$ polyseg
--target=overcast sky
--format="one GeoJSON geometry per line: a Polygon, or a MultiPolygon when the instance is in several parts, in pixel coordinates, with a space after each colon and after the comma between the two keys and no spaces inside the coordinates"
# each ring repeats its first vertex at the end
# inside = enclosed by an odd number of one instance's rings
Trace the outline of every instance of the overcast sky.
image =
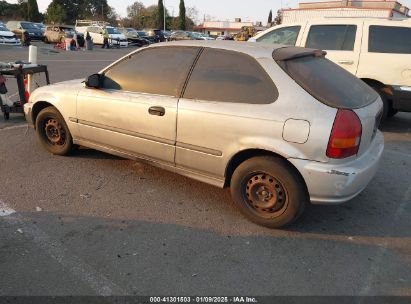
{"type": "MultiPolygon", "coordinates": [[[[186,7],[196,7],[199,13],[199,19],[202,20],[204,15],[208,15],[212,17],[216,20],[231,20],[237,17],[241,18],[245,21],[261,21],[266,22],[270,9],[272,9],[274,14],[280,7],[289,8],[296,8],[299,2],[313,2],[316,0],[297,1],[299,0],[185,0],[186,7]]],[[[122,16],[126,16],[126,7],[135,2],[132,0],[108,0],[109,5],[115,8],[116,12],[122,16]]],[[[171,14],[177,15],[178,13],[179,0],[162,0],[171,14]]],[[[37,0],[40,11],[44,12],[51,0],[37,0]]],[[[141,0],[147,6],[158,3],[158,0],[141,0]]],[[[411,0],[400,0],[401,4],[411,7],[411,0]]],[[[18,0],[7,0],[7,2],[16,3],[18,0]]]]}

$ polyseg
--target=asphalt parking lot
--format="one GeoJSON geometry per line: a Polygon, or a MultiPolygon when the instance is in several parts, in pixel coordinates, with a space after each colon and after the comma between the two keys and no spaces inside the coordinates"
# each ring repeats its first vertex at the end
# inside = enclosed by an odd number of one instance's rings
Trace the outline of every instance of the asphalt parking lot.
{"type": "MultiPolygon", "coordinates": [[[[40,145],[33,130],[29,129],[21,115],[12,115],[8,122],[0,118],[0,295],[303,295],[411,295],[411,113],[400,113],[386,123],[383,128],[386,144],[380,170],[364,192],[348,203],[338,206],[310,206],[298,224],[284,230],[270,230],[248,222],[235,207],[228,190],[223,190],[134,161],[127,160],[88,149],[81,149],[73,157],[60,157],[49,154],[40,145]]],[[[52,82],[84,77],[97,71],[132,50],[96,50],[92,52],[56,52],[40,44],[39,62],[48,65],[52,82]]],[[[26,48],[0,48],[0,62],[28,58],[26,48]]]]}

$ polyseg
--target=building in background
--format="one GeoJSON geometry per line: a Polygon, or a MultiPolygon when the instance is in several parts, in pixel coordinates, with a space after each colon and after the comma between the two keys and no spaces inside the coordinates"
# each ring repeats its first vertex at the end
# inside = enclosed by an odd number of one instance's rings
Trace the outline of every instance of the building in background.
{"type": "Polygon", "coordinates": [[[309,19],[325,17],[366,17],[389,18],[407,18],[409,13],[409,8],[396,1],[380,0],[354,1],[345,0],[339,1],[315,2],[300,3],[298,8],[294,9],[282,9],[282,23],[297,22],[309,19]]]}
{"type": "Polygon", "coordinates": [[[236,18],[234,22],[226,21],[206,21],[202,24],[193,28],[197,31],[213,36],[231,36],[239,33],[244,26],[253,26],[253,22],[242,22],[241,18],[236,18]]]}

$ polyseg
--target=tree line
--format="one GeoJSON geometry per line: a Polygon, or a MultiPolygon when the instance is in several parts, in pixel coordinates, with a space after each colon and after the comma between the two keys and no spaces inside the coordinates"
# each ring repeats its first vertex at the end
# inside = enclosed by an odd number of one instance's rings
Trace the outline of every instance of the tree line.
{"type": "Polygon", "coordinates": [[[43,21],[44,17],[38,10],[38,5],[36,0],[18,0],[18,4],[11,4],[6,1],[0,0],[0,19],[5,21],[13,19],[21,19],[34,22],[39,22],[43,21]]]}
{"type": "Polygon", "coordinates": [[[143,3],[139,1],[134,2],[133,4],[127,7],[127,17],[120,20],[120,23],[125,27],[130,27],[143,29],[146,28],[156,28],[163,29],[165,20],[165,28],[171,30],[169,29],[189,30],[193,29],[198,13],[195,8],[186,8],[185,5],[184,0],[180,0],[179,11],[178,17],[171,16],[168,8],[164,7],[163,0],[159,0],[157,5],[153,5],[145,7],[143,3]]]}
{"type": "Polygon", "coordinates": [[[43,15],[39,12],[36,0],[18,0],[18,4],[13,4],[0,0],[0,18],[5,21],[14,19],[15,20],[21,19],[26,21],[52,23],[57,24],[75,24],[75,20],[84,19],[106,21],[115,25],[119,24],[124,27],[145,28],[164,28],[164,21],[167,29],[179,29],[184,30],[193,28],[195,24],[194,20],[198,17],[198,11],[194,8],[186,8],[184,0],[180,0],[179,11],[178,17],[171,16],[167,8],[164,7],[163,0],[159,0],[157,5],[153,5],[146,7],[142,2],[137,1],[127,7],[127,17],[121,19],[116,13],[114,8],[109,6],[106,0],[52,0],[43,15]]]}

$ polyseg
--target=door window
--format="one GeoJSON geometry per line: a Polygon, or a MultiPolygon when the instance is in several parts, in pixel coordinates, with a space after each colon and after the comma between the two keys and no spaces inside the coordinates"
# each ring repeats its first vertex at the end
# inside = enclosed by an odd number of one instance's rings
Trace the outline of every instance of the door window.
{"type": "Polygon", "coordinates": [[[292,26],[290,27],[286,27],[275,30],[272,31],[257,39],[257,42],[272,43],[277,44],[281,44],[293,46],[295,45],[301,28],[301,26],[292,26]]]}
{"type": "Polygon", "coordinates": [[[217,49],[206,48],[203,52],[196,65],[191,76],[184,94],[184,98],[203,100],[241,103],[260,104],[266,104],[274,102],[278,97],[278,91],[272,80],[258,62],[254,58],[242,53],[217,49]]]}
{"type": "Polygon", "coordinates": [[[411,28],[404,27],[384,26],[370,26],[369,31],[369,52],[386,53],[411,54],[411,28]]]}
{"type": "Polygon", "coordinates": [[[104,73],[104,88],[111,89],[145,93],[164,95],[179,97],[184,83],[191,67],[200,49],[193,47],[158,47],[156,48],[150,48],[134,54],[131,57],[121,61],[104,73]]]}
{"type": "Polygon", "coordinates": [[[312,48],[326,50],[330,50],[353,51],[354,49],[355,39],[357,27],[356,25],[313,25],[310,29],[307,40],[306,45],[307,48],[312,48]]]}

